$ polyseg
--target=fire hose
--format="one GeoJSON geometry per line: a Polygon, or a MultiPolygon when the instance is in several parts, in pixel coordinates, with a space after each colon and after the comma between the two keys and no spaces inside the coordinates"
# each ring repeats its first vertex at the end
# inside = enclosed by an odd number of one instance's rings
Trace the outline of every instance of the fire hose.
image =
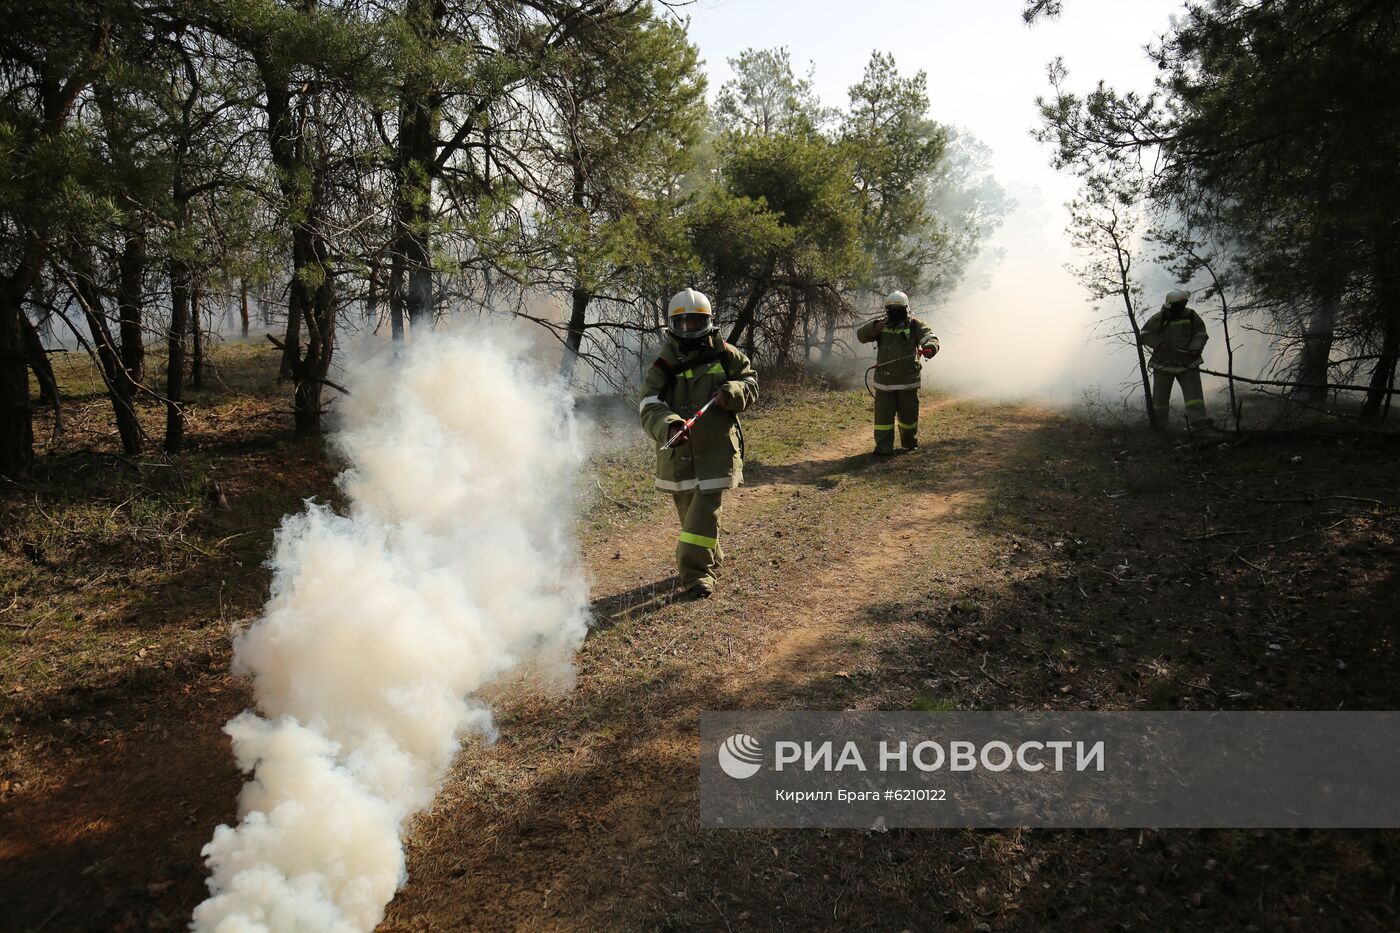
{"type": "Polygon", "coordinates": [[[876,395],[870,381],[871,373],[881,366],[890,365],[914,359],[922,355],[923,350],[921,349],[910,355],[883,362],[877,362],[866,369],[864,376],[865,387],[872,398],[876,395]]]}

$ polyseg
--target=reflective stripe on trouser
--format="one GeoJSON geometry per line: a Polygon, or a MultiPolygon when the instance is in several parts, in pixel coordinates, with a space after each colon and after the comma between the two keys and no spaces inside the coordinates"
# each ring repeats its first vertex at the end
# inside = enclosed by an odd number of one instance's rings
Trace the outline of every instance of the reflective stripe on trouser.
{"type": "Polygon", "coordinates": [[[718,541],[722,493],[689,490],[672,494],[682,524],[676,551],[678,575],[683,586],[689,586],[702,581],[713,585],[715,572],[723,560],[723,553],[718,541]]]}
{"type": "Polygon", "coordinates": [[[1180,383],[1188,425],[1204,424],[1210,422],[1206,411],[1200,372],[1193,370],[1172,373],[1158,369],[1153,372],[1153,406],[1164,427],[1169,416],[1171,396],[1174,384],[1180,383]]]}
{"type": "Polygon", "coordinates": [[[895,427],[899,428],[900,439],[902,446],[911,447],[916,442],[919,416],[919,401],[917,388],[899,391],[875,390],[874,415],[874,436],[876,449],[885,452],[893,451],[895,427]]]}

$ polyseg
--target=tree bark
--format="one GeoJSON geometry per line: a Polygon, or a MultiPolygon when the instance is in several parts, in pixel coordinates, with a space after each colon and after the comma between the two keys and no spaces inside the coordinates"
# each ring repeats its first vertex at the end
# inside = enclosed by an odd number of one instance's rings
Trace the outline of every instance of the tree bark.
{"type": "MultiPolygon", "coordinates": [[[[441,115],[440,95],[432,75],[413,73],[405,80],[400,103],[397,178],[397,215],[403,254],[407,267],[407,307],[411,329],[431,327],[434,319],[434,273],[432,268],[430,234],[433,212],[433,191],[438,169],[436,165],[441,115]]],[[[416,39],[427,45],[435,45],[440,41],[441,23],[446,14],[444,0],[408,0],[404,18],[416,39]]]]}
{"type": "Polygon", "coordinates": [[[401,249],[395,247],[391,257],[388,290],[391,324],[391,336],[393,341],[402,342],[404,338],[404,308],[403,293],[404,261],[401,249]]]}
{"type": "Polygon", "coordinates": [[[1116,233],[1111,233],[1115,256],[1119,272],[1119,292],[1125,304],[1126,315],[1132,330],[1147,414],[1150,427],[1156,431],[1166,426],[1159,424],[1152,400],[1152,389],[1147,366],[1147,360],[1141,340],[1141,333],[1132,299],[1130,272],[1131,258],[1116,233]]]}
{"type": "Polygon", "coordinates": [[[95,266],[90,256],[85,256],[73,282],[78,293],[79,302],[91,336],[93,349],[112,405],[124,454],[131,455],[139,453],[142,445],[143,435],[133,404],[134,386],[121,358],[120,353],[103,313],[102,296],[93,278],[95,266]]]}
{"type": "MultiPolygon", "coordinates": [[[[575,369],[587,326],[587,312],[592,296],[585,287],[581,268],[576,264],[574,272],[574,283],[571,293],[571,311],[566,334],[566,348],[560,369],[565,377],[571,377],[575,369]]],[[[571,163],[572,173],[572,205],[582,214],[586,209],[586,180],[581,153],[575,148],[572,153],[571,163]]]]}
{"type": "Polygon", "coordinates": [[[581,344],[587,328],[587,311],[592,297],[589,292],[580,285],[575,285],[571,293],[571,310],[566,337],[566,347],[561,369],[566,378],[573,375],[581,349],[581,344]]]}
{"type": "Polygon", "coordinates": [[[820,358],[823,363],[829,363],[832,357],[835,338],[836,316],[834,312],[827,314],[825,319],[820,358]]]}
{"type": "MultiPolygon", "coordinates": [[[[294,414],[295,434],[303,437],[320,435],[321,431],[321,396],[332,358],[334,346],[334,280],[330,272],[329,247],[316,229],[308,224],[298,223],[294,231],[294,254],[320,269],[320,279],[314,290],[299,276],[292,286],[303,293],[299,303],[306,311],[307,346],[304,354],[298,354],[295,370],[294,414]]],[[[313,182],[312,204],[320,204],[320,180],[318,174],[313,182]]]]}
{"type": "Polygon", "coordinates": [[[201,286],[197,282],[192,285],[190,293],[191,374],[189,387],[197,391],[203,389],[204,351],[204,343],[201,316],[202,292],[201,286]]]}
{"type": "Polygon", "coordinates": [[[299,132],[291,108],[291,95],[287,78],[264,60],[261,64],[267,94],[268,130],[273,161],[280,171],[285,196],[306,206],[292,223],[292,263],[289,304],[288,342],[284,348],[284,363],[290,359],[294,390],[294,423],[297,436],[313,436],[321,433],[321,393],[334,351],[334,275],[330,259],[330,249],[320,229],[324,203],[326,164],[312,151],[305,133],[299,132]],[[303,316],[305,320],[307,344],[304,351],[299,346],[303,316]],[[310,184],[310,191],[302,190],[303,179],[310,184]]]}
{"type": "Polygon", "coordinates": [[[23,332],[23,297],[29,285],[7,276],[0,284],[0,475],[13,478],[26,474],[32,466],[33,436],[28,379],[29,359],[23,332]]]}
{"type": "Polygon", "coordinates": [[[1361,412],[1361,419],[1367,423],[1379,421],[1389,395],[1387,391],[1394,380],[1400,353],[1400,276],[1392,271],[1382,272],[1378,285],[1382,330],[1380,352],[1369,381],[1369,390],[1361,412]]]}
{"type": "Polygon", "coordinates": [[[183,389],[184,385],[184,338],[189,325],[191,275],[188,263],[173,256],[168,259],[168,274],[171,291],[171,314],[167,332],[167,359],[165,392],[167,413],[164,449],[167,454],[173,455],[180,452],[184,443],[183,389]]]}
{"type": "MultiPolygon", "coordinates": [[[[303,178],[310,166],[306,163],[304,135],[294,112],[290,75],[282,65],[274,60],[270,49],[262,48],[254,51],[254,57],[265,91],[269,148],[272,162],[277,170],[282,195],[291,203],[301,203],[306,193],[301,188],[303,178]]],[[[292,258],[287,317],[279,379],[296,379],[300,363],[301,323],[309,305],[309,285],[302,273],[311,273],[312,252],[308,244],[318,208],[313,195],[312,203],[306,205],[292,222],[292,258]]],[[[300,398],[299,385],[294,394],[300,398]]]]}
{"type": "Polygon", "coordinates": [[[246,279],[240,279],[240,307],[239,305],[240,316],[241,334],[242,338],[247,339],[249,335],[250,322],[249,303],[249,289],[246,279]]]}
{"type": "Polygon", "coordinates": [[[776,354],[775,369],[780,372],[785,370],[789,366],[792,356],[792,345],[796,331],[796,326],[799,313],[799,293],[797,287],[790,287],[788,291],[788,308],[787,313],[783,319],[776,354]]]}
{"type": "Polygon", "coordinates": [[[766,295],[776,265],[776,261],[770,261],[766,271],[755,281],[748,300],[731,329],[728,339],[729,344],[739,345],[740,338],[746,329],[752,334],[752,327],[757,309],[766,295]]]}
{"type": "Polygon", "coordinates": [[[1338,292],[1330,292],[1321,296],[1319,301],[1306,318],[1297,369],[1297,381],[1303,385],[1292,394],[1305,403],[1313,405],[1323,404],[1326,397],[1326,389],[1318,388],[1328,381],[1330,356],[1333,340],[1334,325],[1340,298],[1338,292]]]}
{"type": "Polygon", "coordinates": [[[58,400],[58,389],[50,358],[43,345],[43,341],[38,332],[26,315],[21,314],[20,319],[30,366],[40,387],[39,404],[55,404],[58,400]]]}
{"type": "Polygon", "coordinates": [[[377,261],[370,264],[367,287],[367,296],[365,306],[365,318],[367,324],[377,329],[378,321],[378,309],[380,297],[380,266],[377,261]]]}
{"type": "Polygon", "coordinates": [[[289,289],[288,314],[283,337],[283,351],[279,369],[279,380],[286,380],[294,378],[298,358],[300,351],[302,311],[301,294],[302,290],[295,278],[298,266],[294,258],[293,269],[293,280],[289,289]]]}
{"type": "MultiPolygon", "coordinates": [[[[46,258],[46,231],[39,227],[25,226],[16,231],[19,241],[14,271],[0,276],[0,474],[12,478],[28,473],[33,461],[33,435],[28,382],[29,359],[23,331],[24,301],[39,275],[46,258]]],[[[54,139],[66,126],[76,102],[98,72],[91,65],[103,52],[106,22],[93,22],[92,42],[79,59],[60,62],[45,52],[45,62],[60,66],[44,75],[37,88],[40,97],[34,115],[41,120],[35,139],[7,147],[11,156],[18,155],[18,166],[23,169],[32,155],[34,141],[54,139]]],[[[52,197],[52,192],[29,185],[21,194],[27,208],[52,197]]]]}
{"type": "Polygon", "coordinates": [[[130,380],[137,384],[142,383],[144,363],[143,302],[146,261],[146,246],[144,238],[136,233],[127,237],[118,265],[118,311],[121,360],[130,380]]]}

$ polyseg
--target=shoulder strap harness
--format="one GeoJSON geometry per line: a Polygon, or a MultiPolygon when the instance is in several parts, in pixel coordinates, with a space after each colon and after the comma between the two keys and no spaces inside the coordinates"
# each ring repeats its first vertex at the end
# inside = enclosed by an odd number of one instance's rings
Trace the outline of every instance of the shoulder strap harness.
{"type": "Polygon", "coordinates": [[[726,352],[727,346],[721,339],[719,348],[704,352],[695,357],[680,361],[676,364],[668,363],[664,358],[658,357],[653,365],[664,374],[665,380],[658,393],[663,402],[670,406],[669,396],[681,374],[707,368],[718,361],[724,369],[726,378],[732,380],[733,375],[729,367],[729,358],[726,352]]]}

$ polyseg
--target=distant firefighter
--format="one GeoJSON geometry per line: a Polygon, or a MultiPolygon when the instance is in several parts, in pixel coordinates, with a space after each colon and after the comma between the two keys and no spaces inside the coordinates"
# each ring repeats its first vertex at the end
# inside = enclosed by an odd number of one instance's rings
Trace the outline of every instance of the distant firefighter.
{"type": "Polygon", "coordinates": [[[863,343],[877,342],[876,368],[872,384],[874,395],[874,454],[880,456],[893,454],[895,427],[899,428],[901,446],[906,449],[916,449],[919,417],[919,390],[921,383],[922,360],[933,356],[939,351],[939,342],[927,325],[909,315],[909,299],[903,291],[894,291],[885,300],[885,317],[868,322],[857,330],[857,339],[863,343]]]}
{"type": "Polygon", "coordinates": [[[1152,402],[1159,426],[1165,427],[1168,423],[1173,382],[1181,384],[1188,428],[1207,427],[1212,423],[1206,413],[1201,377],[1198,369],[1202,364],[1202,353],[1208,338],[1205,322],[1197,312],[1187,306],[1189,292],[1175,288],[1168,293],[1161,309],[1143,324],[1140,340],[1142,344],[1152,350],[1149,366],[1153,371],[1153,387],[1152,402]]]}
{"type": "Polygon", "coordinates": [[[656,488],[672,493],[682,527],[676,551],[678,574],[688,599],[709,598],[723,554],[719,541],[722,491],[742,483],[742,433],[736,416],[755,402],[758,392],[756,374],[745,354],[724,342],[716,332],[709,298],[696,290],[686,289],[672,297],[668,310],[668,340],[644,380],[639,410],[643,427],[657,444],[656,488]]]}

